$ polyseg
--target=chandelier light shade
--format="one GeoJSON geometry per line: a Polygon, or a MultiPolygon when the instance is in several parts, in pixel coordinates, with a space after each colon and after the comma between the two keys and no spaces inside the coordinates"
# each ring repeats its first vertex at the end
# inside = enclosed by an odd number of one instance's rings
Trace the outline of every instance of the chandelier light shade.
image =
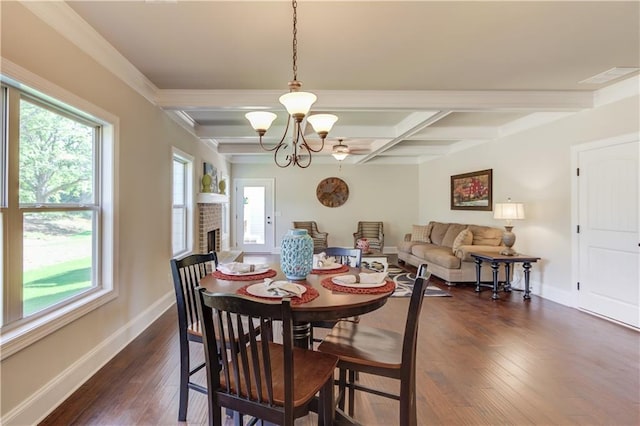
{"type": "Polygon", "coordinates": [[[316,102],[317,96],[309,92],[291,92],[281,96],[279,99],[280,103],[285,107],[290,115],[296,118],[300,117],[300,121],[308,114],[311,108],[312,104],[316,102]]]}
{"type": "Polygon", "coordinates": [[[332,114],[321,114],[309,115],[312,105],[317,101],[317,96],[309,92],[300,91],[302,84],[297,78],[297,0],[292,0],[293,12],[293,80],[289,82],[289,92],[279,97],[279,101],[286,109],[289,115],[284,133],[279,143],[272,147],[265,147],[263,137],[278,115],[265,111],[258,111],[245,114],[251,125],[258,134],[260,145],[265,151],[273,151],[276,165],[283,168],[291,165],[306,168],[311,164],[312,154],[319,152],[324,148],[325,140],[338,118],[332,114]],[[311,148],[304,136],[304,119],[311,125],[321,139],[321,146],[317,148],[311,148]],[[290,126],[292,134],[288,136],[290,126]]]}
{"type": "Polygon", "coordinates": [[[310,123],[318,135],[324,140],[328,134],[331,130],[333,126],[338,119],[338,117],[332,114],[315,114],[307,117],[307,122],[310,123]]]}
{"type": "Polygon", "coordinates": [[[265,111],[256,111],[254,112],[250,112],[244,115],[249,121],[252,126],[259,134],[264,135],[271,125],[273,121],[277,118],[277,115],[273,113],[265,111]]]}
{"type": "Polygon", "coordinates": [[[517,254],[513,248],[516,238],[515,234],[512,231],[513,228],[512,223],[513,220],[520,220],[525,219],[524,204],[511,202],[509,197],[507,203],[496,203],[494,207],[494,219],[506,220],[505,231],[503,234],[503,242],[506,247],[500,254],[510,256],[516,255],[517,254]]]}

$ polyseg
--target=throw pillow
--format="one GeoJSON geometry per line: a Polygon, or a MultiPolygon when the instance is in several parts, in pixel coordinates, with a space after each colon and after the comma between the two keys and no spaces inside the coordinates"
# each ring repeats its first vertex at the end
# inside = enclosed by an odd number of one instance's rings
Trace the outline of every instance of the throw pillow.
{"type": "Polygon", "coordinates": [[[411,235],[411,241],[418,242],[428,242],[429,238],[428,231],[430,231],[428,225],[413,225],[411,235]]]}
{"type": "Polygon", "coordinates": [[[457,249],[464,245],[470,245],[473,240],[473,236],[472,232],[468,229],[463,229],[457,236],[454,240],[452,246],[452,250],[453,254],[456,254],[457,249]]]}

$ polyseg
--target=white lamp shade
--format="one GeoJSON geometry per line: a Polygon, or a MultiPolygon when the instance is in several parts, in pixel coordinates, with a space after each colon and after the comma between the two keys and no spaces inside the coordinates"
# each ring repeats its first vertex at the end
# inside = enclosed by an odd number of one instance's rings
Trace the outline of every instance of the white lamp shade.
{"type": "Polygon", "coordinates": [[[317,134],[322,132],[329,133],[335,123],[339,118],[335,115],[331,114],[315,114],[307,117],[307,121],[312,125],[317,134]]]}
{"type": "Polygon", "coordinates": [[[335,159],[339,161],[343,161],[348,155],[347,153],[334,153],[332,154],[335,159]]]}
{"type": "Polygon", "coordinates": [[[273,113],[265,111],[257,111],[255,112],[250,112],[245,115],[251,125],[256,131],[261,130],[265,131],[268,130],[272,123],[277,117],[277,115],[273,113]]]}
{"type": "Polygon", "coordinates": [[[348,146],[344,145],[335,145],[333,148],[332,154],[335,159],[339,161],[343,160],[348,156],[350,152],[348,146]]]}
{"type": "Polygon", "coordinates": [[[310,110],[311,106],[317,99],[316,95],[312,93],[308,92],[290,92],[283,95],[278,99],[285,107],[290,115],[298,114],[307,115],[310,110]]]}
{"type": "Polygon", "coordinates": [[[522,203],[496,203],[494,209],[494,219],[517,220],[521,219],[525,219],[524,204],[522,203]]]}

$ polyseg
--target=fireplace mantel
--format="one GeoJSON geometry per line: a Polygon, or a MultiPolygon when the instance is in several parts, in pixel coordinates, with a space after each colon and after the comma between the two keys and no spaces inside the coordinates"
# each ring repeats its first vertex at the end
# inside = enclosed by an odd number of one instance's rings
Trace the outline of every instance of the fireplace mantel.
{"type": "Polygon", "coordinates": [[[229,199],[228,195],[215,193],[197,193],[197,203],[202,204],[211,204],[228,203],[229,199]]]}

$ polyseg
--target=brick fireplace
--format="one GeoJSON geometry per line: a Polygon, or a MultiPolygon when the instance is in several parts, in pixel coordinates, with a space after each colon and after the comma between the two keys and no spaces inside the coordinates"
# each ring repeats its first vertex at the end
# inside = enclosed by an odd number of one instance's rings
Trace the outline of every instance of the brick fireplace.
{"type": "Polygon", "coordinates": [[[221,243],[222,237],[221,233],[222,221],[222,205],[219,203],[198,203],[199,217],[199,249],[201,253],[206,253],[210,251],[221,252],[221,243]]]}

